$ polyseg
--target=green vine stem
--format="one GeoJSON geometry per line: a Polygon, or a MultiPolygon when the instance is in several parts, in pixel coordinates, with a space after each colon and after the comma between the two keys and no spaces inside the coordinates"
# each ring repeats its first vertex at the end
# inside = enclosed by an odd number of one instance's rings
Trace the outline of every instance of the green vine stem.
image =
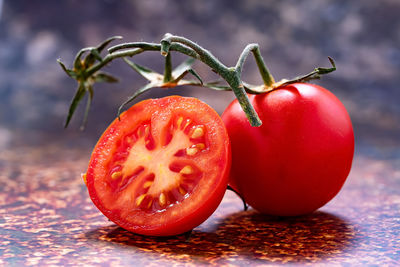
{"type": "MultiPolygon", "coordinates": [[[[146,51],[160,51],[161,47],[160,44],[140,42],[136,42],[134,43],[129,43],[117,45],[108,49],[109,54],[104,57],[101,61],[87,69],[87,77],[92,75],[113,60],[119,58],[132,57],[146,51]],[[122,49],[127,49],[129,50],[117,51],[122,49]],[[128,49],[132,47],[134,49],[128,49]]],[[[180,52],[186,55],[193,57],[197,59],[197,54],[192,50],[182,45],[178,44],[175,44],[171,46],[170,50],[180,52]]]]}
{"type": "Polygon", "coordinates": [[[172,67],[171,54],[168,54],[165,58],[164,78],[163,81],[165,83],[167,83],[171,81],[172,79],[172,67]]]}
{"type": "Polygon", "coordinates": [[[250,44],[245,47],[245,48],[240,56],[238,60],[235,68],[239,75],[241,75],[242,70],[245,60],[246,60],[249,53],[252,52],[255,58],[256,63],[259,69],[260,74],[262,77],[264,84],[264,85],[268,87],[273,85],[276,82],[266,66],[260,52],[259,45],[257,44],[250,44]]]}
{"type": "Polygon", "coordinates": [[[336,66],[334,61],[331,57],[327,57],[330,62],[332,66],[331,68],[321,68],[323,67],[316,68],[311,72],[305,75],[299,76],[289,80],[285,80],[285,79],[280,82],[281,84],[278,86],[283,86],[294,83],[303,82],[307,82],[311,80],[318,79],[320,79],[321,75],[327,74],[336,70],[336,66]]]}
{"type": "Polygon", "coordinates": [[[86,105],[83,126],[85,125],[93,96],[93,83],[98,82],[117,82],[116,78],[106,72],[99,72],[102,68],[115,59],[122,58],[136,71],[149,80],[149,83],[140,89],[121,105],[118,111],[118,116],[123,106],[132,101],[138,96],[154,87],[168,88],[183,85],[192,85],[206,87],[217,90],[233,91],[238,101],[252,126],[260,126],[262,123],[250,102],[247,94],[256,94],[265,93],[295,82],[305,82],[314,79],[319,79],[321,75],[337,70],[333,59],[329,57],[332,68],[317,68],[305,75],[288,80],[284,79],[276,82],[266,66],[261,54],[258,44],[250,44],[245,47],[234,67],[227,67],[210,52],[194,42],[186,38],[172,35],[167,33],[159,44],[143,42],[122,43],[109,48],[108,53],[102,58],[100,53],[109,43],[122,37],[117,36],[109,38],[96,47],[83,48],[77,53],[73,65],[73,69],[68,69],[59,59],[58,61],[64,71],[71,77],[78,81],[78,88],[72,100],[65,125],[66,128],[78,104],[87,93],[89,95],[86,105]],[[201,61],[208,66],[225,80],[229,86],[219,84],[219,82],[204,83],[200,77],[191,67],[193,60],[185,62],[172,71],[172,68],[171,51],[175,51],[201,61]],[[164,74],[160,74],[127,60],[127,57],[132,57],[147,51],[160,51],[165,58],[165,65],[164,74]],[[263,81],[263,85],[250,85],[241,80],[243,66],[250,52],[253,55],[263,81]],[[182,79],[189,73],[198,79],[198,81],[186,80],[182,79]]]}

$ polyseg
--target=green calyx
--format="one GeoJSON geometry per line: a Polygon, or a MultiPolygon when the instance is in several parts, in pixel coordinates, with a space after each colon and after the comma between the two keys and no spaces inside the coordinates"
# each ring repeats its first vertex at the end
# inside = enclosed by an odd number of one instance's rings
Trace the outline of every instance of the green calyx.
{"type": "Polygon", "coordinates": [[[119,81],[113,76],[100,70],[114,59],[121,58],[135,71],[148,80],[147,84],[138,90],[125,101],[118,109],[118,117],[124,107],[142,94],[155,87],[168,88],[186,85],[196,86],[225,91],[233,91],[252,126],[260,126],[262,123],[249,100],[247,94],[256,94],[265,93],[295,82],[305,82],[314,79],[319,79],[321,75],[337,70],[333,59],[329,57],[332,68],[317,68],[305,75],[288,80],[275,81],[264,62],[258,44],[250,44],[245,47],[234,67],[226,66],[207,50],[190,40],[183,37],[166,34],[159,44],[142,42],[122,43],[109,48],[105,57],[100,56],[102,52],[112,41],[123,38],[118,36],[112,37],[95,47],[84,48],[78,52],[73,63],[73,69],[68,69],[59,59],[58,62],[66,74],[78,82],[78,87],[70,105],[65,125],[67,127],[78,105],[88,93],[82,128],[83,129],[86,123],[94,93],[93,85],[98,82],[106,82],[111,83],[119,81]],[[148,51],[160,51],[165,61],[163,75],[150,69],[135,63],[127,58],[148,51]],[[241,75],[244,63],[251,52],[254,57],[263,81],[263,85],[251,85],[241,80],[241,75]],[[227,83],[222,85],[221,81],[204,83],[192,66],[196,60],[203,62],[222,78],[227,83]],[[184,54],[189,58],[172,70],[172,51],[184,54]],[[184,79],[189,73],[196,79],[184,79]]]}
{"type": "Polygon", "coordinates": [[[67,118],[64,127],[67,127],[78,105],[88,92],[88,97],[83,120],[82,129],[85,126],[93,97],[94,94],[93,89],[93,84],[97,82],[106,82],[113,83],[119,80],[105,72],[97,71],[90,75],[87,70],[94,65],[96,61],[102,62],[103,60],[100,54],[109,43],[117,39],[121,39],[123,37],[117,36],[107,39],[96,47],[90,47],[81,49],[76,56],[73,65],[73,69],[68,69],[60,59],[57,60],[61,67],[66,73],[70,77],[78,81],[78,87],[70,105],[67,118]],[[85,53],[86,55],[82,60],[82,57],[85,53]]]}

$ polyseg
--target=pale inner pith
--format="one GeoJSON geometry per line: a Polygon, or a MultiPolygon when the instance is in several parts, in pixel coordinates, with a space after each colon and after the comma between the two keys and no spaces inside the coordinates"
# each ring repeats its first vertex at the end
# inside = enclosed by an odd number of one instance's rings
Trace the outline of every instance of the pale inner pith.
{"type": "Polygon", "coordinates": [[[178,150],[190,147],[192,143],[186,134],[181,131],[174,132],[174,134],[170,143],[164,147],[160,149],[148,150],[145,145],[145,139],[141,137],[129,151],[129,156],[123,165],[122,172],[125,173],[132,173],[140,166],[146,166],[141,176],[147,174],[154,173],[155,177],[152,185],[147,193],[152,195],[159,192],[161,190],[169,190],[179,184],[182,177],[179,173],[174,172],[169,169],[169,166],[175,154],[178,150]]]}
{"type": "Polygon", "coordinates": [[[126,147],[120,151],[120,155],[124,155],[112,164],[110,174],[110,180],[116,187],[117,191],[122,193],[119,198],[119,202],[123,205],[129,204],[125,202],[127,201],[139,208],[146,210],[162,210],[186,198],[196,185],[198,180],[202,175],[202,170],[194,163],[193,158],[206,149],[204,134],[205,134],[205,129],[203,125],[197,125],[190,120],[180,117],[170,125],[170,135],[162,146],[159,139],[157,144],[151,134],[151,125],[145,123],[129,136],[128,134],[121,146],[126,147]],[[132,191],[128,189],[131,185],[136,189],[132,191]]]}

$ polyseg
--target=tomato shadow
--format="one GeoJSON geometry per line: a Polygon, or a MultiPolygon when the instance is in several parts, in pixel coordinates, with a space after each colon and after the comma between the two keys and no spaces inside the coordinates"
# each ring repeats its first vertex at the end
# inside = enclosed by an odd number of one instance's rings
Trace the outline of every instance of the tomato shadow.
{"type": "Polygon", "coordinates": [[[192,233],[189,239],[184,235],[172,237],[149,237],[133,234],[115,225],[99,228],[93,231],[86,233],[86,237],[91,240],[102,241],[139,249],[143,252],[154,253],[160,253],[164,257],[179,261],[187,261],[188,257],[198,263],[207,262],[222,264],[234,258],[235,264],[264,263],[274,262],[279,263],[300,263],[315,262],[334,257],[355,246],[357,241],[355,229],[350,223],[339,217],[325,212],[316,212],[306,216],[285,218],[266,216],[252,210],[233,214],[222,219],[218,225],[212,229],[196,228],[192,233]]]}

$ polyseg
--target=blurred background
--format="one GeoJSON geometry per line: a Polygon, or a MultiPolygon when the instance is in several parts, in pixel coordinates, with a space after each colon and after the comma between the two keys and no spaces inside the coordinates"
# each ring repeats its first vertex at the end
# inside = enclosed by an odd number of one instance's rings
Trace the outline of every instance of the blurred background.
{"type": "MultiPolygon", "coordinates": [[[[353,121],[356,137],[356,154],[394,160],[398,163],[400,156],[400,0],[362,1],[328,0],[268,0],[173,1],[169,0],[124,1],[110,0],[66,0],[62,1],[46,0],[0,0],[0,150],[23,146],[41,146],[52,144],[63,146],[80,146],[85,151],[90,151],[102,132],[115,117],[118,106],[137,89],[147,83],[120,60],[114,61],[105,69],[120,78],[121,82],[117,84],[96,84],[94,100],[86,130],[79,132],[83,111],[83,104],[77,111],[68,130],[63,128],[70,101],[76,89],[76,82],[65,75],[55,60],[59,58],[70,67],[77,50],[87,46],[93,46],[112,35],[122,35],[125,41],[159,42],[166,32],[187,37],[211,51],[226,65],[234,65],[246,44],[255,42],[259,44],[264,58],[276,79],[288,78],[307,73],[317,66],[329,66],[327,55],[335,59],[338,70],[316,82],[330,90],[344,103],[353,121]]],[[[215,92],[209,89],[185,87],[171,90],[155,89],[139,99],[175,94],[195,96],[207,102],[221,114],[233,97],[231,92],[215,92]]],[[[135,61],[159,71],[163,70],[163,59],[158,52],[149,52],[135,57],[135,61]]],[[[250,56],[244,70],[244,80],[251,83],[262,83],[253,60],[250,56]]],[[[194,67],[206,81],[216,77],[199,61],[194,67]]],[[[174,54],[174,66],[185,58],[174,54]]]]}

